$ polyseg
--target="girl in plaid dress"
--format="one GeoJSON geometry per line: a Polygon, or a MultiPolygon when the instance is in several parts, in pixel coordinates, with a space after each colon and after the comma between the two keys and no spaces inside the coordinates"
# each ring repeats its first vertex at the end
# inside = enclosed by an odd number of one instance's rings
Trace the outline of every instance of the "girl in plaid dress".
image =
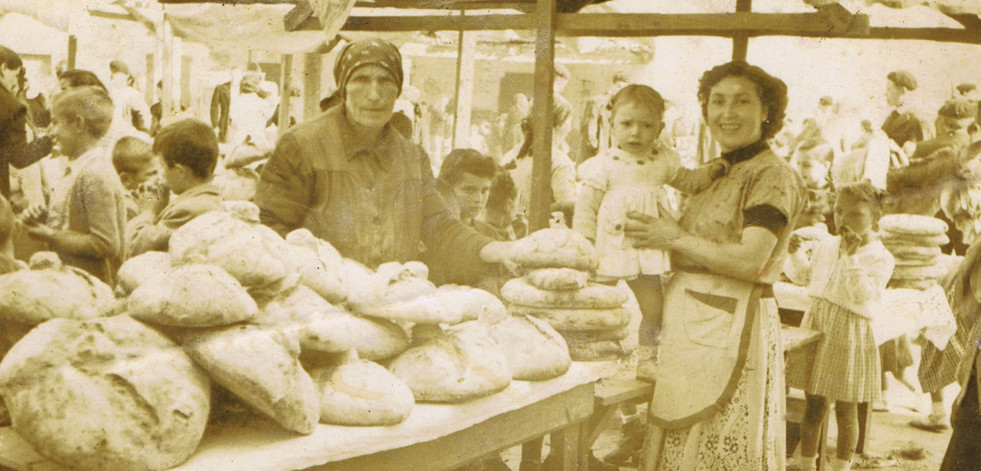
{"type": "Polygon", "coordinates": [[[801,425],[801,470],[814,470],[821,425],[828,414],[830,404],[834,400],[838,427],[837,454],[832,470],[849,470],[858,439],[857,403],[877,401],[880,391],[880,365],[876,343],[872,335],[871,321],[895,265],[892,255],[874,235],[881,212],[881,194],[868,181],[839,188],[834,211],[835,220],[840,235],[823,242],[814,253],[808,290],[812,303],[800,326],[824,332],[821,342],[803,355],[788,360],[788,385],[805,390],[807,403],[806,412],[801,425]]]}

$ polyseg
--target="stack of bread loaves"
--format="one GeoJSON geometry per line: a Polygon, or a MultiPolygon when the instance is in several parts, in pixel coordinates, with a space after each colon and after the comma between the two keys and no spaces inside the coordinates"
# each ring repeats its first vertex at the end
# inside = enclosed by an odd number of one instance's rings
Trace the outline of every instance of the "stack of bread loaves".
{"type": "Polygon", "coordinates": [[[942,261],[940,247],[948,243],[949,239],[946,234],[948,227],[944,221],[932,217],[907,214],[893,214],[882,217],[880,221],[881,239],[886,248],[893,254],[896,264],[890,284],[893,288],[927,289],[935,285],[947,273],[947,266],[942,261]]]}
{"type": "Polygon", "coordinates": [[[538,231],[516,242],[512,257],[513,261],[529,271],[523,277],[510,280],[500,289],[502,297],[508,305],[508,311],[514,315],[529,315],[547,320],[566,340],[571,358],[577,361],[595,361],[613,359],[625,352],[620,342],[626,337],[630,314],[622,305],[628,300],[628,294],[618,287],[588,282],[589,272],[598,264],[595,250],[590,242],[577,232],[560,225],[538,231]]]}

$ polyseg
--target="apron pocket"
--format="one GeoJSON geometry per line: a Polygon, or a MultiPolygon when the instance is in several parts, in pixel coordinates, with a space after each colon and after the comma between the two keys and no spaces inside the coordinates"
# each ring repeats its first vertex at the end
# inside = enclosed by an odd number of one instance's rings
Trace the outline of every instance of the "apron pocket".
{"type": "Polygon", "coordinates": [[[688,339],[695,344],[722,349],[726,349],[735,312],[738,305],[738,299],[726,296],[700,292],[686,289],[686,293],[684,324],[688,339]]]}

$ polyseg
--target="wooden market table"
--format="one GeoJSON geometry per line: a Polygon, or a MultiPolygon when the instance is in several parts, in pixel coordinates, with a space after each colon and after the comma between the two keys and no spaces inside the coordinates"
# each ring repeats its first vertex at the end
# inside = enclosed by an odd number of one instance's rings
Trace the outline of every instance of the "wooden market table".
{"type": "MultiPolygon", "coordinates": [[[[303,436],[290,433],[264,418],[252,415],[250,422],[233,424],[210,424],[197,451],[186,463],[172,469],[182,471],[244,470],[273,471],[305,469],[331,471],[448,470],[545,434],[552,434],[551,448],[565,471],[577,470],[582,424],[593,414],[595,375],[579,363],[574,363],[569,372],[558,378],[540,382],[514,381],[502,392],[456,405],[436,404],[417,404],[409,418],[401,424],[385,427],[354,427],[319,425],[311,435],[303,436]]],[[[0,428],[0,465],[22,471],[62,471],[66,469],[41,457],[10,427],[0,428]]]]}

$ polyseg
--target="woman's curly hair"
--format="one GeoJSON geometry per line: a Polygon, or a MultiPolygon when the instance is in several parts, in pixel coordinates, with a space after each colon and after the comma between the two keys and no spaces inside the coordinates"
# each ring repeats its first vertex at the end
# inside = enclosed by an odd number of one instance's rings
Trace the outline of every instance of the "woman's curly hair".
{"type": "Polygon", "coordinates": [[[698,98],[701,105],[703,117],[707,118],[707,107],[712,88],[723,79],[730,76],[745,77],[757,85],[759,97],[767,112],[766,118],[762,125],[762,139],[769,139],[775,136],[783,126],[788,102],[787,87],[782,80],[769,74],[762,69],[743,61],[733,61],[715,67],[705,72],[699,80],[698,98]]]}

